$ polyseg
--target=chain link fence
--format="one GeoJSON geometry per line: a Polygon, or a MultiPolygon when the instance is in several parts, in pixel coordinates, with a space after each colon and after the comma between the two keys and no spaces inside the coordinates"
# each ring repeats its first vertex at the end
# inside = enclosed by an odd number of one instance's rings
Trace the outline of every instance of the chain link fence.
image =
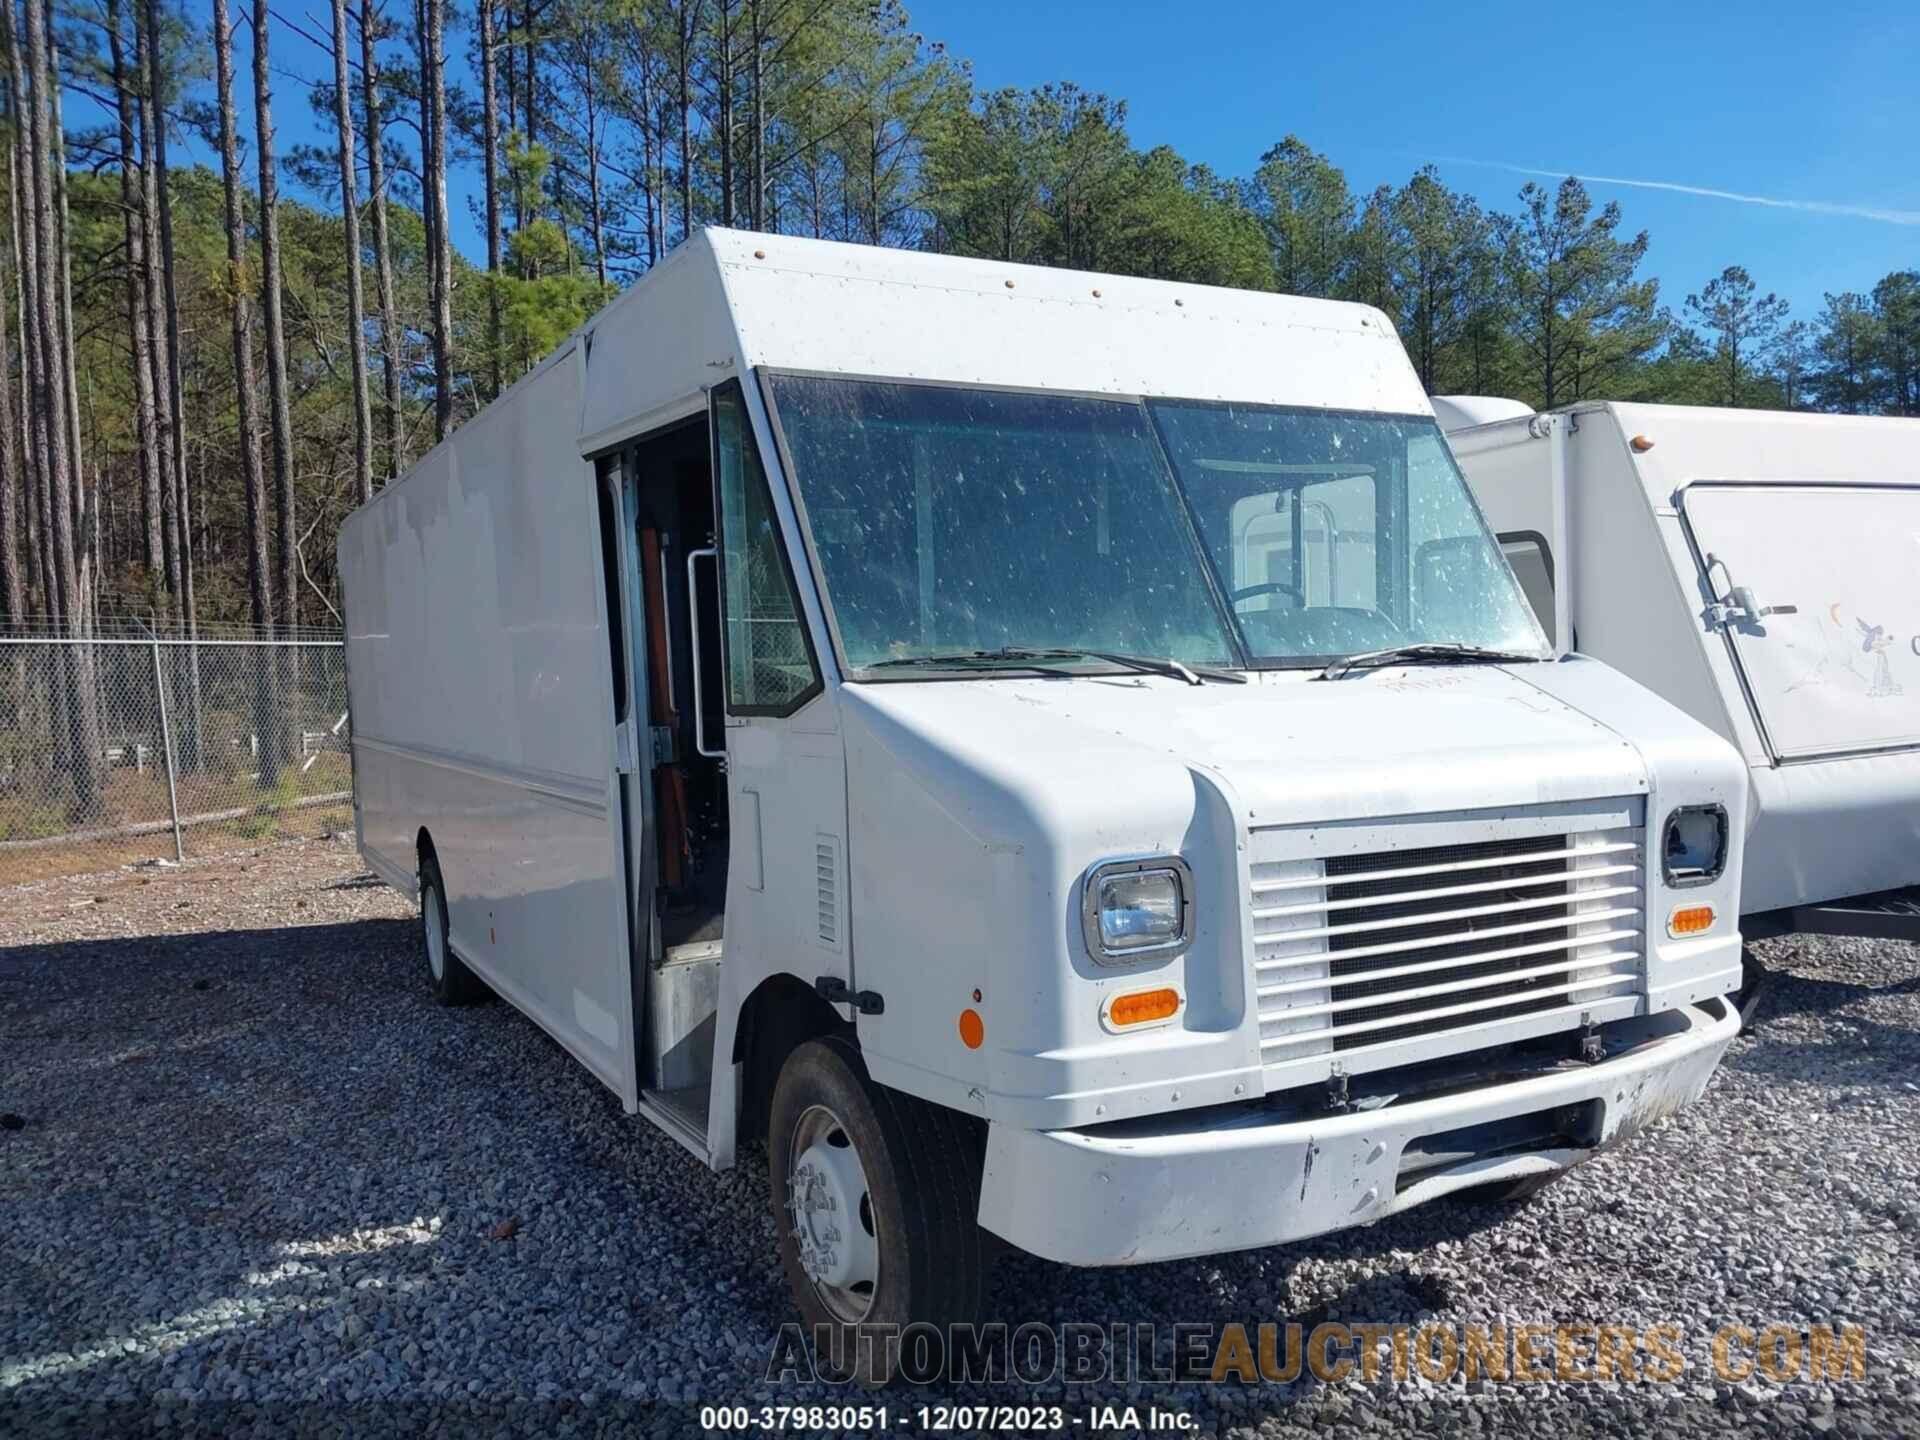
{"type": "Polygon", "coordinates": [[[302,631],[296,639],[265,639],[240,630],[182,638],[153,634],[71,639],[48,634],[0,633],[0,883],[94,870],[141,860],[174,861],[284,838],[322,835],[351,828],[351,763],[348,745],[344,646],[337,632],[302,631]]]}

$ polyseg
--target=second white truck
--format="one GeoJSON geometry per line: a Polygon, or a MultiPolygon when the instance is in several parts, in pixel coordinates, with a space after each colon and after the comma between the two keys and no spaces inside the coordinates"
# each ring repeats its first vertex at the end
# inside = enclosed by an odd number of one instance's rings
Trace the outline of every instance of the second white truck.
{"type": "Polygon", "coordinates": [[[1920,940],[1920,420],[1593,402],[1538,416],[1517,401],[1443,396],[1434,402],[1455,454],[1548,632],[1656,690],[1734,744],[1747,763],[1750,825],[1741,902],[1745,934],[1803,930],[1920,940]]]}

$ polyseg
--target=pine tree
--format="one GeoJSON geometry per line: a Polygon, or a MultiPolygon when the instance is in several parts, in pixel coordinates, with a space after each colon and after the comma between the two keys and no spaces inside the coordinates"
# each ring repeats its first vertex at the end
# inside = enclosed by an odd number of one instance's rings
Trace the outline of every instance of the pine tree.
{"type": "Polygon", "coordinates": [[[1655,311],[1657,284],[1635,278],[1649,241],[1644,231],[1628,241],[1618,238],[1621,210],[1611,203],[1597,211],[1579,179],[1569,176],[1552,192],[1531,182],[1520,191],[1521,214],[1501,217],[1502,262],[1514,338],[1524,363],[1526,388],[1546,409],[1592,394],[1653,351],[1663,332],[1655,311]]]}
{"type": "Polygon", "coordinates": [[[453,404],[451,244],[448,229],[446,173],[447,129],[444,33],[446,0],[421,0],[422,26],[422,77],[428,140],[424,185],[428,219],[432,306],[432,342],[435,385],[434,410],[436,440],[444,440],[451,429],[453,404]]]}
{"type": "Polygon", "coordinates": [[[354,441],[356,495],[362,504],[372,498],[372,442],[361,267],[361,244],[358,218],[356,153],[347,44],[348,34],[346,0],[332,0],[334,87],[346,270],[348,343],[355,424],[354,441]]]}
{"type": "Polygon", "coordinates": [[[406,449],[400,396],[401,338],[389,227],[384,133],[377,49],[382,14],[377,0],[362,0],[360,15],[363,103],[367,135],[369,200],[381,317],[383,411],[387,477],[396,479],[404,469],[406,449]]]}
{"type": "Polygon", "coordinates": [[[270,455],[274,520],[276,622],[290,639],[297,630],[299,610],[292,420],[284,320],[277,167],[274,137],[269,19],[264,0],[255,0],[252,13],[255,140],[259,203],[260,278],[268,386],[270,455]]]}
{"type": "MultiPolygon", "coordinates": [[[[272,574],[268,537],[268,501],[259,451],[259,415],[253,363],[252,285],[250,281],[234,99],[233,26],[229,23],[227,0],[212,0],[227,261],[225,275],[238,420],[238,459],[245,504],[247,585],[252,623],[262,635],[273,625],[272,574]]],[[[272,680],[267,665],[255,666],[253,733],[264,738],[272,734],[272,680]]],[[[271,758],[270,747],[263,745],[262,783],[271,783],[265,762],[271,758]]]]}
{"type": "Polygon", "coordinates": [[[1711,342],[1721,379],[1717,403],[1734,408],[1750,402],[1753,370],[1758,359],[1770,351],[1787,316],[1788,304],[1772,292],[1762,296],[1745,268],[1734,264],[1708,282],[1701,292],[1686,296],[1686,306],[1711,342]]]}
{"type": "Polygon", "coordinates": [[[149,293],[151,278],[146,248],[145,180],[136,145],[134,77],[127,72],[120,0],[107,0],[106,23],[120,150],[119,184],[127,258],[126,277],[128,331],[132,350],[138,471],[141,485],[143,558],[151,583],[157,588],[165,583],[165,548],[163,540],[163,484],[170,483],[164,457],[172,447],[163,448],[157,422],[149,293]]]}

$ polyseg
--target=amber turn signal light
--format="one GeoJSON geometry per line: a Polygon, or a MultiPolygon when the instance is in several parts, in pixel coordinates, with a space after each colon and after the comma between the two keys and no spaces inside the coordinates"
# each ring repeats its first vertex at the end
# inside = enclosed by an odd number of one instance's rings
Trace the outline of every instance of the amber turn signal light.
{"type": "Polygon", "coordinates": [[[962,1011],[958,1020],[958,1031],[963,1044],[969,1049],[978,1049],[984,1043],[984,1021],[976,1010],[969,1008],[962,1011]]]}
{"type": "Polygon", "coordinates": [[[1108,1005],[1106,1014],[1107,1024],[1116,1029],[1131,1027],[1166,1019],[1177,1013],[1180,1003],[1179,993],[1169,987],[1116,996],[1108,1005]]]}
{"type": "Polygon", "coordinates": [[[1715,920],[1715,910],[1710,904],[1676,907],[1670,914],[1668,922],[1668,932],[1671,937],[1678,938],[1702,934],[1711,928],[1715,920]]]}

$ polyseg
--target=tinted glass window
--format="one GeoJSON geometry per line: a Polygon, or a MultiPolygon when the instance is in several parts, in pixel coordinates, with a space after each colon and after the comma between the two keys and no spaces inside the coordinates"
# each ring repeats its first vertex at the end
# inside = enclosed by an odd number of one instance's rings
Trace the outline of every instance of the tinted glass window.
{"type": "Polygon", "coordinates": [[[779,528],[740,389],[731,385],[715,392],[712,401],[723,540],[723,607],[729,707],[736,711],[781,711],[791,706],[813,686],[816,676],[806,643],[796,595],[783,558],[779,528]]]}
{"type": "Polygon", "coordinates": [[[1235,658],[1186,520],[1146,414],[1136,402],[789,377],[770,380],[843,650],[853,670],[887,662],[1013,647],[1117,651],[1219,665],[1235,658]]]}
{"type": "Polygon", "coordinates": [[[1505,560],[1488,534],[1436,426],[1430,419],[1155,401],[1149,404],[1250,656],[1276,660],[1339,655],[1412,643],[1453,642],[1532,652],[1544,646],[1505,560]]]}

